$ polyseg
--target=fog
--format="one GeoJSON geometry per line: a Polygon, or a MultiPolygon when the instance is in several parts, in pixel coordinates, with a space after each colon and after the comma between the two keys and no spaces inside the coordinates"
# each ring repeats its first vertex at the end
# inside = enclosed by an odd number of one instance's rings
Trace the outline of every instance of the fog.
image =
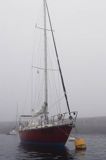
{"type": "MultiPolygon", "coordinates": [[[[47,0],[51,16],[55,36],[61,65],[68,94],[70,106],[71,110],[75,110],[79,112],[79,117],[84,117],[105,116],[106,114],[106,57],[106,20],[106,4],[105,0],[64,0],[47,0]]],[[[15,120],[16,116],[17,104],[19,109],[19,114],[25,106],[27,109],[29,105],[30,107],[31,97],[30,84],[31,68],[32,55],[34,46],[36,46],[35,41],[35,25],[39,19],[41,15],[42,9],[42,0],[0,0],[0,121],[9,120],[15,120]]]]}
{"type": "MultiPolygon", "coordinates": [[[[71,134],[75,136],[77,134],[96,134],[94,135],[102,134],[106,134],[106,117],[95,117],[91,118],[92,117],[88,118],[78,118],[76,124],[75,129],[74,127],[71,134]]],[[[16,128],[16,122],[12,121],[8,122],[4,121],[6,122],[0,122],[0,135],[1,133],[5,134],[3,133],[8,133],[15,128],[16,128]]]]}

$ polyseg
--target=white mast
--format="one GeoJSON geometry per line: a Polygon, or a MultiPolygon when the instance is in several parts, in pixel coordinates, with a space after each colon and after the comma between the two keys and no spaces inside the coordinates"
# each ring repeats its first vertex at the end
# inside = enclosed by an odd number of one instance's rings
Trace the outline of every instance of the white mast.
{"type": "Polygon", "coordinates": [[[45,94],[45,98],[44,96],[45,100],[44,98],[44,104],[46,108],[46,111],[45,116],[47,114],[48,108],[48,84],[47,75],[48,77],[47,72],[47,37],[46,24],[46,0],[43,0],[44,10],[44,65],[45,71],[44,75],[45,81],[45,89],[44,87],[45,91],[44,90],[45,94]]]}

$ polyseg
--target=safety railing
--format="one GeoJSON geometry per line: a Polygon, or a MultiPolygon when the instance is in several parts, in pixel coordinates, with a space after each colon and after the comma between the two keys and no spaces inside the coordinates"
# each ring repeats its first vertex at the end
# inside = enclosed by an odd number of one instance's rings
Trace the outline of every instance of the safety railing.
{"type": "Polygon", "coordinates": [[[49,127],[58,125],[71,124],[74,126],[77,116],[78,112],[74,111],[76,112],[71,112],[70,115],[66,112],[61,114],[54,115],[49,117],[47,115],[45,118],[45,115],[42,115],[36,118],[36,117],[29,115],[21,115],[19,121],[19,129],[29,129],[36,128],[49,127]]]}

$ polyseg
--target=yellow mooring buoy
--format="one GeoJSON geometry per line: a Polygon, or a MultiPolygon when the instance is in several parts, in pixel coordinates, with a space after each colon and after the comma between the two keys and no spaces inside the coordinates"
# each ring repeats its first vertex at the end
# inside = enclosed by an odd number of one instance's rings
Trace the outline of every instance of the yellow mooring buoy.
{"type": "Polygon", "coordinates": [[[84,139],[82,138],[76,138],[75,141],[74,140],[76,150],[85,150],[86,148],[86,143],[84,139]]]}

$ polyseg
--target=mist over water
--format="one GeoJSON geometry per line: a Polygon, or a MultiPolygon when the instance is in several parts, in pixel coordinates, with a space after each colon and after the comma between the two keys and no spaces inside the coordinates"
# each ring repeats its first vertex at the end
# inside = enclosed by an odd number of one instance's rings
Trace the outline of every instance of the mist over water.
{"type": "Polygon", "coordinates": [[[61,148],[55,148],[37,147],[29,145],[23,145],[21,144],[18,136],[0,135],[0,159],[3,160],[7,160],[5,159],[12,160],[39,160],[37,159],[44,160],[105,160],[106,158],[106,139],[106,135],[102,135],[100,134],[96,135],[88,134],[80,134],[76,136],[82,137],[86,140],[87,148],[87,150],[81,151],[76,151],[74,146],[73,142],[67,142],[65,147],[61,148]]]}
{"type": "Polygon", "coordinates": [[[5,159],[12,160],[36,160],[40,159],[45,160],[90,160],[105,160],[106,158],[106,117],[98,117],[94,118],[82,118],[78,119],[76,124],[76,128],[74,128],[71,134],[71,136],[74,136],[84,138],[86,142],[87,148],[87,150],[83,151],[76,151],[75,148],[74,143],[69,141],[67,141],[66,146],[62,148],[52,148],[40,147],[36,147],[32,145],[22,145],[20,142],[19,136],[17,135],[13,136],[11,135],[7,135],[6,133],[11,130],[15,127],[15,122],[0,122],[0,160],[7,160],[5,159]]]}
{"type": "Polygon", "coordinates": [[[85,134],[106,134],[106,117],[95,117],[93,118],[80,118],[77,120],[76,127],[74,130],[75,132],[85,134]]]}
{"type": "MultiPolygon", "coordinates": [[[[50,7],[50,11],[58,49],[60,62],[61,65],[65,83],[69,95],[69,102],[72,106],[71,109],[80,112],[81,117],[88,116],[101,116],[106,115],[106,64],[106,20],[106,0],[74,0],[76,1],[47,0],[50,7]]],[[[16,119],[16,113],[17,101],[19,106],[19,112],[21,112],[25,106],[25,111],[29,110],[31,98],[30,91],[30,72],[33,48],[33,41],[35,38],[35,25],[38,12],[42,0],[7,0],[3,1],[0,1],[0,23],[1,21],[0,30],[0,101],[0,120],[12,120],[11,121],[16,119]],[[28,102],[25,102],[27,98],[28,102]]],[[[65,147],[61,149],[53,148],[39,148],[34,146],[24,145],[20,144],[19,136],[10,136],[6,134],[16,127],[16,122],[0,122],[0,160],[72,160],[106,160],[106,117],[95,117],[93,118],[78,118],[76,125],[72,132],[72,136],[76,136],[85,138],[87,145],[87,151],[76,151],[73,143],[68,141],[65,147]]]]}
{"type": "MultiPolygon", "coordinates": [[[[78,118],[76,123],[76,127],[74,128],[73,129],[72,133],[75,134],[106,134],[106,117],[96,117],[92,118],[78,118]]],[[[12,130],[12,129],[16,127],[16,122],[0,122],[0,133],[6,133],[12,130]]]]}

